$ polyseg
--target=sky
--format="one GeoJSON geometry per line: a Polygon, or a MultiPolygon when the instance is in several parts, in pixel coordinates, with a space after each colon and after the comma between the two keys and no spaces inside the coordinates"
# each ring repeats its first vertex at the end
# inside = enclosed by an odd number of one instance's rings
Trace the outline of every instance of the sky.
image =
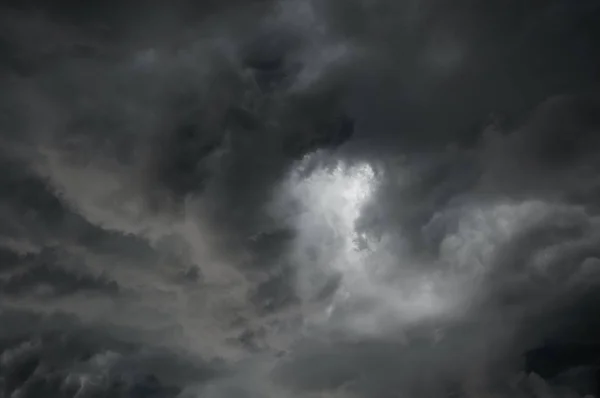
{"type": "Polygon", "coordinates": [[[455,397],[581,398],[600,396],[600,206],[600,50],[600,0],[565,0],[387,0],[117,1],[21,0],[0,4],[0,398],[76,397],[81,398],[422,398],[455,397]]]}

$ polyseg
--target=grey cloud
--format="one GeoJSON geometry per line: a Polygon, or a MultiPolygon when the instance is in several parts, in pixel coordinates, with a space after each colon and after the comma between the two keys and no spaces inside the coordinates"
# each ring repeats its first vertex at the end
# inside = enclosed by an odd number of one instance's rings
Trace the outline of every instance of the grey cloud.
{"type": "Polygon", "coordinates": [[[129,2],[63,6],[25,3],[0,17],[3,92],[0,96],[2,140],[0,290],[5,300],[0,307],[2,359],[2,395],[43,396],[229,396],[414,396],[571,396],[560,385],[580,388],[580,395],[598,391],[591,383],[597,365],[575,352],[573,360],[547,359],[557,344],[596,344],[597,258],[597,99],[593,92],[599,58],[595,54],[597,7],[594,2],[573,3],[557,0],[549,3],[493,2],[288,0],[194,4],[185,1],[142,8],[129,2]],[[273,199],[318,174],[333,176],[338,165],[358,166],[372,166],[372,190],[361,209],[345,208],[357,194],[351,175],[332,192],[327,182],[310,186],[274,211],[273,199]],[[53,294],[39,295],[41,285],[52,286],[53,294]],[[350,219],[340,228],[336,211],[350,219]],[[532,355],[556,370],[549,373],[532,355]],[[423,297],[407,294],[422,287],[423,297]]]}
{"type": "MultiPolygon", "coordinates": [[[[587,315],[593,306],[598,278],[595,269],[597,229],[595,198],[579,193],[595,180],[594,102],[585,97],[550,99],[531,115],[531,119],[512,131],[500,132],[490,128],[478,145],[469,149],[454,148],[415,156],[409,154],[399,161],[381,162],[383,181],[359,219],[359,230],[377,239],[392,241],[386,248],[396,253],[398,274],[408,267],[425,275],[441,272],[449,279],[463,280],[476,295],[467,298],[467,306],[454,326],[443,325],[442,340],[433,347],[435,365],[423,365],[428,373],[434,367],[440,372],[433,375],[435,388],[440,388],[445,376],[465,388],[471,378],[480,379],[482,389],[492,388],[508,373],[521,370],[538,371],[551,378],[565,371],[556,382],[569,380],[589,392],[595,365],[575,352],[578,342],[593,345],[596,323],[587,315]],[[537,347],[552,351],[555,344],[573,345],[574,355],[568,359],[544,357],[547,365],[559,368],[558,373],[546,374],[539,362],[534,367],[523,367],[524,353],[537,347]],[[481,372],[471,376],[472,367],[460,368],[454,361],[462,361],[467,355],[469,363],[481,372]],[[461,341],[465,337],[467,345],[488,347],[471,355],[461,341]],[[591,366],[577,376],[568,376],[578,366],[591,366]],[[552,156],[552,140],[560,143],[552,156]],[[445,347],[453,347],[456,351],[443,351],[445,347]],[[403,243],[408,240],[409,253],[403,243]]],[[[292,365],[291,375],[306,370],[308,379],[300,382],[302,388],[339,388],[347,383],[372,383],[389,392],[430,384],[414,374],[402,382],[398,376],[380,379],[382,372],[373,369],[366,358],[339,359],[345,349],[331,348],[331,354],[318,350],[308,356],[322,367],[332,358],[331,367],[313,374],[308,371],[317,365],[292,365]],[[332,385],[318,381],[321,376],[326,380],[339,380],[332,385]],[[332,379],[325,377],[331,371],[332,379]]],[[[376,363],[385,363],[388,353],[373,353],[376,363]]],[[[544,394],[550,392],[531,392],[539,387],[526,387],[522,394],[544,394]]],[[[399,344],[397,350],[411,349],[417,342],[399,344]]],[[[533,376],[526,383],[540,383],[533,376]]],[[[389,360],[396,360],[395,354],[389,353],[389,360]]],[[[446,393],[431,391],[432,396],[446,393]]],[[[402,367],[401,374],[411,374],[402,367]]]]}
{"type": "Polygon", "coordinates": [[[44,295],[67,295],[79,291],[93,292],[97,291],[107,294],[114,294],[118,292],[118,284],[102,275],[97,276],[87,274],[82,270],[63,268],[60,263],[76,262],[78,258],[72,259],[66,254],[47,249],[35,254],[23,256],[12,254],[12,272],[4,273],[0,286],[0,292],[8,296],[33,295],[39,294],[44,295]]]}
{"type": "Polygon", "coordinates": [[[45,319],[17,312],[2,314],[2,321],[27,317],[28,328],[37,323],[38,328],[32,336],[25,337],[15,332],[11,338],[11,327],[3,331],[3,340],[0,352],[2,375],[2,394],[21,394],[28,397],[57,396],[148,396],[175,397],[182,390],[175,386],[183,380],[193,380],[197,382],[215,377],[221,370],[216,366],[188,358],[184,355],[174,356],[159,350],[142,349],[136,341],[113,335],[98,328],[87,328],[79,325],[71,319],[45,319]]]}

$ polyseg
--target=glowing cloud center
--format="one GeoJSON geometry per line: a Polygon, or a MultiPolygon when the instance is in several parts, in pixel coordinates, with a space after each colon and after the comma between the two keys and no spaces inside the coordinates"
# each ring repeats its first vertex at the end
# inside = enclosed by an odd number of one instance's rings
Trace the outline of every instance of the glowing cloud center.
{"type": "Polygon", "coordinates": [[[340,285],[335,293],[337,301],[344,301],[348,296],[360,291],[368,278],[368,271],[363,260],[366,253],[359,248],[358,242],[362,237],[356,231],[356,223],[364,206],[370,198],[376,187],[376,174],[372,166],[366,163],[348,165],[340,161],[332,167],[309,168],[311,158],[306,158],[293,172],[284,187],[285,195],[295,206],[282,206],[282,208],[295,208],[295,213],[291,217],[297,236],[292,256],[297,268],[298,280],[298,289],[301,296],[308,299],[318,294],[325,280],[333,276],[340,277],[340,285]]]}
{"type": "Polygon", "coordinates": [[[366,163],[348,164],[340,161],[332,167],[310,168],[311,159],[307,158],[293,171],[283,187],[283,202],[281,207],[296,231],[296,239],[291,255],[296,270],[297,294],[307,302],[319,301],[330,279],[339,279],[324,311],[314,315],[316,324],[324,323],[342,327],[346,331],[369,334],[382,332],[387,328],[412,322],[438,314],[443,307],[437,294],[437,279],[430,275],[407,279],[403,278],[402,261],[411,261],[399,254],[397,243],[374,239],[357,231],[357,223],[365,207],[378,187],[378,176],[372,166],[366,163]],[[390,244],[395,246],[394,250],[390,251],[390,244]]]}
{"type": "MultiPolygon", "coordinates": [[[[374,189],[375,173],[372,167],[366,163],[350,166],[340,162],[335,167],[315,170],[308,177],[302,178],[299,173],[292,178],[292,194],[301,204],[302,212],[298,220],[301,234],[306,233],[313,235],[316,229],[329,234],[329,238],[335,241],[335,245],[338,250],[354,251],[358,236],[355,230],[355,225],[360,215],[362,207],[368,200],[374,189]]],[[[297,171],[303,172],[302,163],[297,171]]]]}

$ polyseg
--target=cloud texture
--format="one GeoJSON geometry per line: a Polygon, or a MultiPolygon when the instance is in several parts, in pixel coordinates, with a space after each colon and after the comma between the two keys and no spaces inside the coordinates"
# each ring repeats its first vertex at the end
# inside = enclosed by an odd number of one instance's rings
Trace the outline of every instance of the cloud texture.
{"type": "Polygon", "coordinates": [[[600,98],[598,93],[600,2],[565,2],[402,0],[268,0],[245,2],[85,2],[8,2],[0,12],[0,397],[333,397],[580,397],[599,394],[600,341],[597,317],[600,276],[599,160],[600,98]]]}

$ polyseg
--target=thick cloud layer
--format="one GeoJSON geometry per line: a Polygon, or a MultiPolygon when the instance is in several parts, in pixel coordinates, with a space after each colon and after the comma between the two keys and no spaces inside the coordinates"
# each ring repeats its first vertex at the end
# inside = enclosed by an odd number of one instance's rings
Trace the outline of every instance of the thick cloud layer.
{"type": "Polygon", "coordinates": [[[491,1],[283,0],[244,2],[85,2],[8,2],[0,12],[0,165],[0,397],[420,397],[465,396],[573,397],[600,394],[600,324],[596,319],[600,265],[600,219],[598,213],[600,98],[598,93],[600,2],[544,2],[491,1]]]}

